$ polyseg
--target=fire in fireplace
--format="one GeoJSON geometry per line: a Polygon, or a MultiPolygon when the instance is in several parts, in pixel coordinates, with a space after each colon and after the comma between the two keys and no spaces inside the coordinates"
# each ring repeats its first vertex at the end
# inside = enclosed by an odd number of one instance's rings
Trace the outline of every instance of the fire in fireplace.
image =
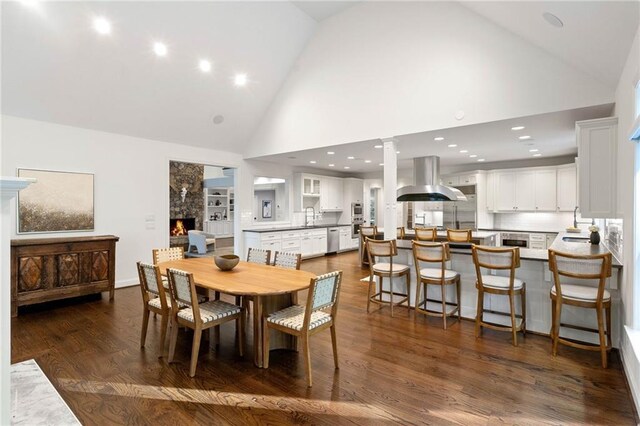
{"type": "Polygon", "coordinates": [[[176,236],[187,235],[188,231],[195,229],[195,218],[184,218],[180,219],[170,219],[170,236],[176,236]]]}

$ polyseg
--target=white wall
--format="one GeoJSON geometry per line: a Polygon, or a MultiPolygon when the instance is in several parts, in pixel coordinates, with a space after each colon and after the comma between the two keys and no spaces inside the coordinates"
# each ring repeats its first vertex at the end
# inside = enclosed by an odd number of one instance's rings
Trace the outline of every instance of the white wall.
{"type": "MultiPolygon", "coordinates": [[[[640,76],[640,28],[636,36],[616,91],[616,101],[615,114],[618,118],[618,132],[619,136],[617,185],[618,189],[618,210],[624,218],[623,233],[624,245],[623,250],[624,266],[622,271],[621,300],[621,317],[625,326],[635,328],[635,332],[628,330],[621,330],[622,341],[621,346],[625,369],[636,404],[636,408],[640,410],[640,314],[638,310],[640,303],[640,271],[638,271],[639,255],[637,248],[638,242],[634,237],[637,233],[637,227],[636,218],[638,213],[634,208],[634,192],[638,194],[639,188],[634,189],[634,185],[640,185],[640,149],[637,143],[629,141],[629,134],[636,116],[634,94],[634,87],[640,76]]],[[[639,206],[640,200],[635,200],[635,205],[639,206]]]]}
{"type": "Polygon", "coordinates": [[[95,231],[87,233],[69,233],[16,235],[16,203],[11,204],[12,238],[62,237],[111,234],[121,237],[116,250],[116,286],[138,283],[135,262],[140,260],[151,261],[151,249],[159,247],[168,247],[169,241],[168,225],[169,221],[168,208],[169,161],[174,160],[206,164],[236,167],[241,164],[241,157],[237,154],[173,144],[7,116],[2,116],[2,152],[0,176],[16,176],[16,168],[31,168],[94,173],[95,231]],[[155,217],[155,229],[146,229],[145,218],[151,215],[155,217]]]}
{"type": "Polygon", "coordinates": [[[613,102],[613,90],[521,38],[454,2],[362,2],[322,22],[307,45],[253,136],[246,156],[251,157],[329,145],[376,139],[405,134],[499,120],[613,102]],[[457,110],[465,111],[465,118],[460,122],[453,117],[457,110]]]}

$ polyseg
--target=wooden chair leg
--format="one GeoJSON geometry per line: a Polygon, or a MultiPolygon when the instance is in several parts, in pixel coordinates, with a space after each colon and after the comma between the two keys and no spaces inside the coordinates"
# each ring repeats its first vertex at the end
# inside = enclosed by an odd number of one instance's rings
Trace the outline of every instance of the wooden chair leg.
{"type": "Polygon", "coordinates": [[[303,346],[305,361],[305,368],[307,377],[307,381],[308,387],[312,387],[312,382],[311,361],[310,352],[309,339],[309,335],[302,335],[303,342],[303,346]]]}
{"type": "Polygon", "coordinates": [[[445,331],[447,328],[447,320],[446,299],[446,289],[445,285],[440,284],[441,290],[441,295],[442,301],[441,299],[442,308],[443,328],[445,331]]]}
{"type": "Polygon", "coordinates": [[[552,341],[553,343],[554,336],[556,317],[555,318],[556,312],[556,301],[553,299],[551,299],[551,314],[552,318],[550,330],[549,334],[552,341]]]}
{"type": "Polygon", "coordinates": [[[477,300],[477,310],[476,317],[475,332],[476,338],[480,337],[480,334],[482,330],[481,326],[483,315],[483,300],[484,296],[483,292],[480,290],[478,291],[477,300]]]}
{"type": "Polygon", "coordinates": [[[603,311],[602,306],[598,306],[596,310],[597,310],[598,331],[599,337],[600,348],[602,367],[607,369],[607,355],[606,338],[605,334],[604,325],[603,311]]]}
{"type": "Polygon", "coordinates": [[[177,322],[172,318],[172,322],[171,331],[169,351],[168,357],[168,361],[169,363],[173,362],[175,351],[176,345],[179,326],[177,322]]]}
{"type": "MultiPolygon", "coordinates": [[[[393,276],[389,276],[389,284],[390,288],[389,293],[390,301],[390,309],[392,319],[394,315],[393,312],[394,303],[393,300],[393,293],[394,289],[393,282],[393,276]]],[[[382,288],[382,276],[381,278],[381,290],[382,288]]]]}
{"type": "Polygon", "coordinates": [[[335,369],[339,369],[338,351],[337,346],[337,339],[335,325],[334,323],[330,328],[332,341],[333,351],[335,369]]]}
{"type": "Polygon", "coordinates": [[[262,321],[263,337],[262,335],[263,341],[263,368],[269,368],[270,343],[270,331],[267,324],[267,320],[265,316],[262,321]]]}
{"type": "Polygon", "coordinates": [[[242,358],[244,355],[244,330],[245,326],[244,317],[244,313],[242,310],[238,318],[236,318],[236,328],[238,331],[238,348],[239,354],[242,358]]]}
{"type": "Polygon", "coordinates": [[[190,365],[190,371],[189,373],[190,377],[194,377],[196,369],[198,358],[200,343],[201,342],[202,330],[199,326],[194,329],[194,333],[192,347],[192,351],[190,365]]]}
{"type": "Polygon", "coordinates": [[[555,307],[555,315],[553,327],[553,339],[552,352],[553,356],[557,356],[557,351],[560,325],[561,321],[561,317],[562,301],[557,299],[556,298],[555,307]]]}
{"type": "Polygon", "coordinates": [[[458,277],[456,281],[456,286],[458,311],[458,322],[460,322],[461,318],[461,286],[460,277],[458,277]]]}
{"type": "Polygon", "coordinates": [[[162,357],[164,352],[164,348],[166,337],[169,318],[170,313],[169,312],[165,312],[162,316],[161,325],[161,333],[159,345],[159,357],[162,357]]]}
{"type": "Polygon", "coordinates": [[[140,346],[143,347],[145,346],[146,337],[148,326],[150,311],[145,307],[143,314],[143,319],[141,333],[141,337],[140,346]]]}
{"type": "Polygon", "coordinates": [[[517,338],[517,331],[515,315],[515,299],[514,301],[515,295],[512,293],[509,294],[510,314],[511,322],[512,340],[513,338],[512,344],[517,347],[518,343],[517,338]]]}
{"type": "Polygon", "coordinates": [[[416,291],[415,305],[414,312],[414,321],[417,321],[417,317],[419,306],[420,298],[422,291],[423,284],[418,276],[417,280],[416,291]]]}
{"type": "Polygon", "coordinates": [[[367,313],[370,313],[371,293],[371,289],[373,284],[373,275],[370,275],[368,287],[367,306],[367,313]]]}
{"type": "Polygon", "coordinates": [[[607,330],[606,328],[607,336],[607,347],[610,348],[612,347],[612,338],[611,317],[611,307],[609,306],[605,308],[606,318],[606,324],[607,330]]]}
{"type": "Polygon", "coordinates": [[[410,294],[410,273],[408,273],[404,276],[406,276],[407,298],[406,302],[407,304],[407,310],[408,318],[410,315],[410,311],[411,313],[410,306],[410,299],[411,301],[410,294]]]}
{"type": "Polygon", "coordinates": [[[522,320],[521,325],[523,336],[524,338],[526,335],[526,288],[524,282],[523,285],[521,293],[521,298],[522,320]]]}

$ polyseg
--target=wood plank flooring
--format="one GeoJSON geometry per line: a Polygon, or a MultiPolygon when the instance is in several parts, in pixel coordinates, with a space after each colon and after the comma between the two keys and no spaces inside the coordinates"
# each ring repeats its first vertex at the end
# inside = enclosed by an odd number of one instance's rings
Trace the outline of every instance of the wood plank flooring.
{"type": "Polygon", "coordinates": [[[142,307],[139,287],[117,290],[113,304],[106,296],[79,301],[65,301],[25,310],[13,321],[12,352],[13,363],[34,357],[81,422],[88,425],[125,424],[214,424],[370,424],[462,424],[466,425],[523,424],[637,424],[637,420],[618,355],[612,352],[609,369],[601,369],[599,354],[561,346],[558,357],[551,357],[549,338],[529,334],[518,347],[511,346],[511,334],[488,330],[480,340],[475,338],[473,322],[454,323],[444,332],[441,319],[409,316],[400,308],[392,319],[387,308],[366,314],[366,285],[358,281],[368,273],[359,267],[356,252],[304,261],[301,268],[317,273],[340,269],[344,274],[337,327],[341,370],[334,371],[329,331],[311,338],[314,388],[306,388],[302,355],[291,351],[272,351],[269,370],[254,368],[250,333],[246,337],[248,351],[243,359],[238,356],[233,323],[222,327],[220,347],[217,352],[202,343],[196,376],[190,379],[188,372],[192,334],[181,330],[176,353],[177,363],[168,365],[157,349],[161,321],[151,318],[145,349],[139,347],[142,307]]]}

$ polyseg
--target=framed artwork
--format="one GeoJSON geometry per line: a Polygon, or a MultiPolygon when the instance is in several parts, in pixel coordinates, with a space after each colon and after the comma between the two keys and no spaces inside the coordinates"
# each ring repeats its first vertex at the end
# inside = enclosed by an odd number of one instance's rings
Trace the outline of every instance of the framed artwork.
{"type": "Polygon", "coordinates": [[[263,200],[262,203],[262,218],[272,218],[272,201],[270,200],[263,200]]]}
{"type": "Polygon", "coordinates": [[[18,169],[18,177],[30,177],[38,180],[18,194],[18,233],[40,233],[86,231],[94,231],[94,175],[87,173],[66,172],[30,169],[18,169]]]}

